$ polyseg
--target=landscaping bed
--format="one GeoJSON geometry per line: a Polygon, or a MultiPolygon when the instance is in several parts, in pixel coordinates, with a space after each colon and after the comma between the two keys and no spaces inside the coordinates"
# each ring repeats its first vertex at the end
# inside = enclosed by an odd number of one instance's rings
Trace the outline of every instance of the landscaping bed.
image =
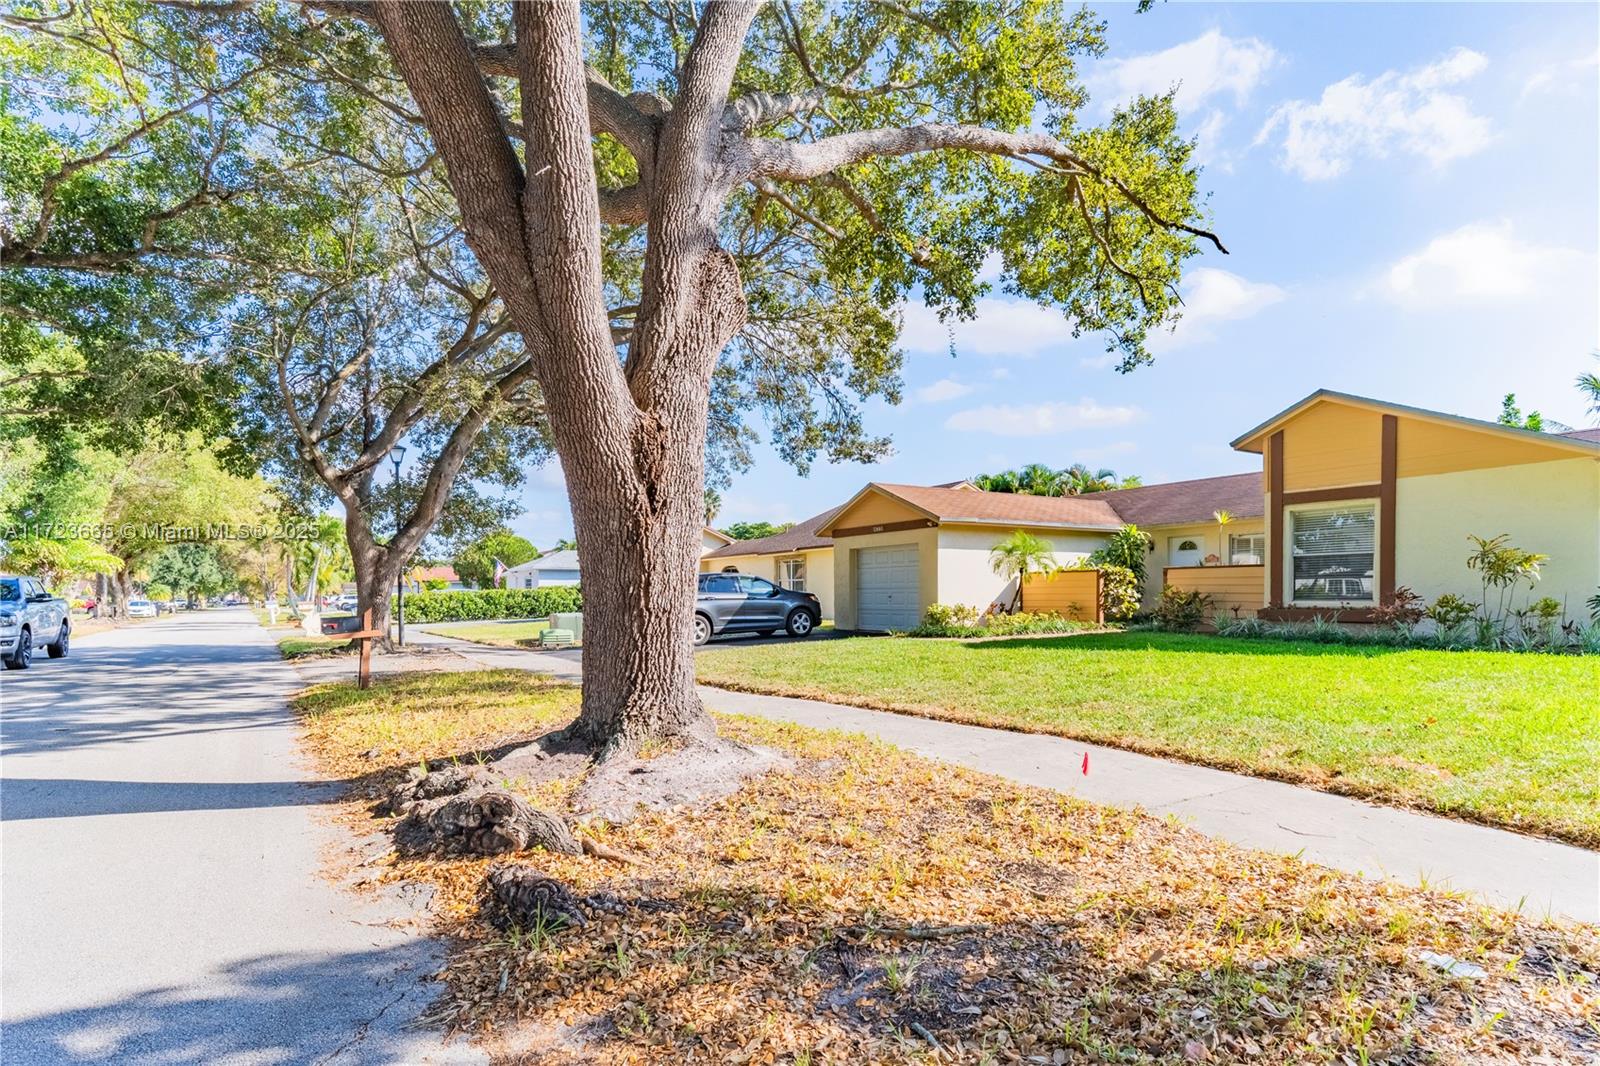
{"type": "MultiPolygon", "coordinates": [[[[1586,1062],[1600,1049],[1596,1018],[1600,946],[1595,930],[1514,917],[1459,898],[1388,885],[1218,843],[1166,820],[1103,808],[910,755],[876,741],[774,723],[722,718],[723,733],[781,750],[790,764],[699,810],[649,813],[624,826],[582,830],[637,862],[531,851],[512,858],[565,885],[587,919],[581,927],[493,928],[480,910],[491,859],[380,858],[378,880],[427,883],[439,932],[455,938],[432,1019],[483,1038],[499,1055],[545,1062],[766,1062],[1365,1061],[1586,1062]]],[[[348,684],[317,686],[299,699],[309,745],[325,774],[352,780],[356,799],[374,800],[416,767],[470,766],[564,724],[576,711],[578,690],[511,670],[382,678],[366,693],[348,684]]],[[[506,783],[550,811],[569,793],[560,781],[532,785],[506,783]]],[[[347,812],[357,833],[389,830],[394,821],[353,801],[347,812]]]]}
{"type": "Polygon", "coordinates": [[[490,645],[508,647],[538,647],[539,635],[549,627],[548,619],[499,622],[495,621],[465,623],[429,624],[423,631],[434,634],[490,645]]]}
{"type": "Polygon", "coordinates": [[[755,648],[727,647],[696,658],[702,682],[748,691],[810,698],[1084,739],[1428,809],[1593,846],[1600,838],[1600,658],[1401,649],[1134,632],[1016,640],[961,642],[867,638],[755,648]]]}

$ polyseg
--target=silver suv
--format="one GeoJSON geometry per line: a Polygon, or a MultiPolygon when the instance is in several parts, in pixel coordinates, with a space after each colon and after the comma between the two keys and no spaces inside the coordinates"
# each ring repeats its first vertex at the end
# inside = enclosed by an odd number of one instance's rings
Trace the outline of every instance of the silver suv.
{"type": "Polygon", "coordinates": [[[709,573],[699,575],[693,632],[695,645],[704,645],[715,635],[734,632],[752,632],[769,635],[782,628],[795,637],[808,637],[821,621],[820,602],[814,594],[785,589],[763,578],[735,573],[709,573]]]}

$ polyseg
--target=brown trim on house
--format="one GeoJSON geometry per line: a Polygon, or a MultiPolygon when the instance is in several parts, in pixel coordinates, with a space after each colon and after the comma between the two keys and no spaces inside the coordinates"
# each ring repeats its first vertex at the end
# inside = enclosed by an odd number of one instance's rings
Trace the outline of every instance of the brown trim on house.
{"type": "Polygon", "coordinates": [[[1384,605],[1393,601],[1396,585],[1396,540],[1397,518],[1396,507],[1398,451],[1398,417],[1392,414],[1385,414],[1382,419],[1380,490],[1379,494],[1378,567],[1378,602],[1384,605]]]}
{"type": "Polygon", "coordinates": [[[1326,621],[1340,623],[1374,623],[1376,619],[1373,608],[1302,607],[1267,607],[1257,611],[1257,617],[1263,620],[1279,622],[1302,622],[1311,621],[1319,617],[1326,621]]]}
{"type": "Polygon", "coordinates": [[[1284,503],[1291,506],[1324,502],[1381,497],[1381,484],[1363,484],[1333,488],[1289,492],[1284,494],[1284,503]]]}
{"type": "Polygon", "coordinates": [[[1224,564],[1181,566],[1167,566],[1163,568],[1164,575],[1168,572],[1176,570],[1197,570],[1212,571],[1224,569],[1235,569],[1240,568],[1259,569],[1265,564],[1224,564]]]}
{"type": "Polygon", "coordinates": [[[1282,430],[1278,430],[1269,437],[1268,458],[1270,495],[1269,534],[1270,543],[1268,564],[1270,568],[1268,579],[1269,592],[1268,603],[1273,604],[1283,603],[1284,515],[1284,436],[1282,430]]]}
{"type": "Polygon", "coordinates": [[[931,528],[938,526],[938,522],[928,519],[914,519],[868,526],[832,529],[830,536],[835,540],[846,537],[931,528]]]}

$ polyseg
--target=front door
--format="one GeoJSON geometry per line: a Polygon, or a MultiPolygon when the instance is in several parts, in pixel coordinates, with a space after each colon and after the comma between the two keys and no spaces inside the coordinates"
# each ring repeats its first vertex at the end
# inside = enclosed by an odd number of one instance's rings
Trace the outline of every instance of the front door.
{"type": "Polygon", "coordinates": [[[1174,567],[1201,566],[1204,558],[1204,541],[1198,537],[1169,537],[1168,565],[1174,567]]]}

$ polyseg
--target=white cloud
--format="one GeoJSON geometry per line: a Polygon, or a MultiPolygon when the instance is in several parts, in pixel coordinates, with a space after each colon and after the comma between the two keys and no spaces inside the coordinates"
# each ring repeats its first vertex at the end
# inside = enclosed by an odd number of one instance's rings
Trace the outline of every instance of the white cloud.
{"type": "Polygon", "coordinates": [[[1485,148],[1490,140],[1489,120],[1474,113],[1466,99],[1444,90],[1476,76],[1488,65],[1483,54],[1458,47],[1440,61],[1405,72],[1388,71],[1368,81],[1355,74],[1325,88],[1319,101],[1292,100],[1277,107],[1254,141],[1263,145],[1282,130],[1282,166],[1308,180],[1325,180],[1339,176],[1360,156],[1382,158],[1396,150],[1427,158],[1435,167],[1485,148]]]}
{"type": "Polygon", "coordinates": [[[1569,93],[1592,90],[1595,84],[1596,68],[1600,66],[1600,48],[1586,55],[1563,61],[1548,61],[1525,80],[1520,97],[1525,98],[1531,95],[1549,93],[1569,93]]]}
{"type": "Polygon", "coordinates": [[[944,378],[929,385],[919,388],[913,392],[913,399],[921,403],[941,403],[967,395],[973,391],[971,386],[950,378],[944,378]]]}
{"type": "Polygon", "coordinates": [[[995,297],[985,297],[976,302],[976,318],[969,321],[940,321],[933,310],[921,304],[906,304],[900,342],[908,351],[947,353],[953,344],[957,353],[999,357],[1032,357],[1072,340],[1070,323],[1060,311],[1025,300],[995,297]]]}
{"type": "MultiPolygon", "coordinates": [[[[1214,268],[1199,268],[1189,272],[1182,292],[1184,303],[1180,320],[1173,332],[1152,334],[1149,347],[1159,352],[1168,351],[1189,344],[1212,339],[1215,334],[1214,327],[1221,322],[1248,318],[1286,298],[1285,289],[1271,283],[1251,281],[1230,272],[1214,268]]],[[[1115,362],[1115,356],[1103,359],[1104,366],[1115,362]]]]}
{"type": "Polygon", "coordinates": [[[1072,430],[1126,425],[1136,420],[1141,413],[1137,408],[1129,406],[1105,406],[1086,398],[1075,403],[1053,402],[1029,405],[986,405],[954,413],[943,423],[947,429],[968,432],[983,432],[1002,436],[1033,437],[1053,435],[1072,430]]]}
{"type": "Polygon", "coordinates": [[[1496,223],[1473,223],[1437,237],[1420,250],[1399,259],[1386,269],[1374,287],[1389,300],[1410,307],[1516,302],[1544,290],[1568,275],[1586,256],[1574,249],[1536,244],[1518,239],[1509,220],[1496,223]]]}
{"type": "Polygon", "coordinates": [[[1164,50],[1110,62],[1091,76],[1091,84],[1118,101],[1141,95],[1159,95],[1177,86],[1175,101],[1181,114],[1189,114],[1211,98],[1231,94],[1236,104],[1243,103],[1279,58],[1273,47],[1258,38],[1233,39],[1214,28],[1194,39],[1164,50]]]}

